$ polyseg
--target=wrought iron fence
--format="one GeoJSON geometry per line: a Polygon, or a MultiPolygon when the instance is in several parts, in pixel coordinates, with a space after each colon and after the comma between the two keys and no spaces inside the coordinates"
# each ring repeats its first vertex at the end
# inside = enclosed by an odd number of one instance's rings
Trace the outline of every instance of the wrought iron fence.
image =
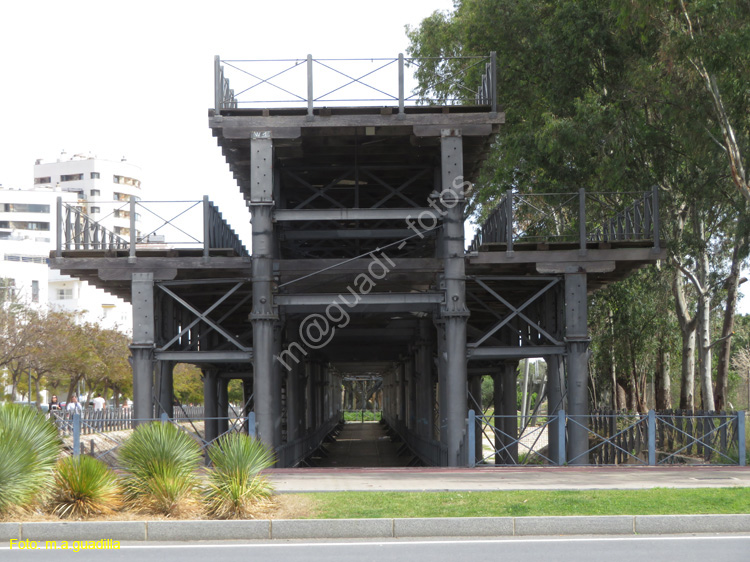
{"type": "Polygon", "coordinates": [[[216,205],[205,197],[199,201],[141,201],[134,198],[123,201],[69,204],[63,203],[60,197],[57,201],[57,226],[58,232],[56,254],[60,258],[63,250],[126,250],[134,257],[137,249],[151,248],[156,249],[173,247],[202,249],[203,255],[207,257],[211,250],[230,250],[237,256],[249,256],[248,252],[236,233],[226,221],[216,205]],[[138,231],[142,222],[149,225],[145,231],[138,231]],[[120,222],[120,226],[105,227],[104,224],[120,222]]]}
{"type": "Polygon", "coordinates": [[[494,52],[488,56],[428,58],[409,58],[400,54],[394,58],[346,59],[320,59],[309,56],[298,59],[250,60],[222,59],[217,55],[214,62],[215,108],[218,114],[221,110],[251,107],[306,107],[308,116],[312,117],[314,107],[325,107],[371,104],[398,106],[399,114],[404,114],[406,105],[424,105],[436,103],[440,105],[472,105],[487,106],[491,112],[497,112],[496,73],[496,57],[494,52]],[[437,71],[441,77],[429,90],[418,88],[416,74],[435,75],[437,71]],[[467,82],[479,84],[476,89],[466,86],[467,82]]]}
{"type": "Polygon", "coordinates": [[[694,412],[675,410],[641,413],[595,410],[585,417],[567,415],[564,411],[551,415],[537,427],[522,427],[519,416],[476,416],[471,409],[467,417],[467,432],[470,444],[482,439],[483,451],[481,456],[475,456],[476,447],[467,448],[468,465],[481,464],[532,464],[646,465],[650,466],[676,464],[705,465],[746,465],[745,412],[694,412]],[[573,427],[585,427],[588,437],[587,449],[572,457],[566,453],[566,434],[573,427]],[[519,432],[508,430],[506,424],[512,419],[519,432]],[[483,429],[475,433],[478,419],[483,429]]]}
{"type": "MultiPolygon", "coordinates": [[[[390,419],[384,414],[383,418],[385,422],[399,437],[404,442],[411,452],[423,462],[426,466],[448,466],[448,449],[446,445],[435,439],[424,438],[409,430],[401,423],[395,420],[390,419]]],[[[462,445],[462,450],[465,450],[467,438],[462,445]]],[[[464,456],[459,458],[465,458],[465,454],[464,456]]]]}
{"type": "Polygon", "coordinates": [[[582,189],[572,193],[514,193],[509,189],[495,208],[481,224],[471,245],[470,251],[477,251],[483,244],[494,243],[505,245],[507,251],[512,252],[516,243],[573,243],[585,250],[588,243],[628,241],[652,241],[655,249],[660,249],[660,234],[658,188],[646,192],[588,192],[582,189]]]}

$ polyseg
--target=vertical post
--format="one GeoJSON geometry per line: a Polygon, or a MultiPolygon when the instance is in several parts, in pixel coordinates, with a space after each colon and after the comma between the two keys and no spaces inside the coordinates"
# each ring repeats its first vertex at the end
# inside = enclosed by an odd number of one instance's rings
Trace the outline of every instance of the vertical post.
{"type": "Polygon", "coordinates": [[[73,453],[74,457],[78,457],[80,454],[80,445],[81,423],[81,414],[78,410],[74,410],[73,419],[73,453]]]}
{"type": "Polygon", "coordinates": [[[136,259],[136,246],[137,242],[136,223],[136,204],[135,197],[131,195],[129,200],[130,220],[130,235],[129,262],[134,262],[136,259]]]}
{"type": "Polygon", "coordinates": [[[738,452],[739,458],[738,460],[739,466],[746,466],[746,460],[746,411],[738,411],[737,416],[738,432],[737,430],[738,440],[738,452]]]}
{"type": "Polygon", "coordinates": [[[218,405],[217,412],[217,435],[223,435],[229,430],[229,410],[228,389],[229,379],[219,376],[217,379],[217,401],[218,405]]]}
{"type": "Polygon", "coordinates": [[[62,242],[64,237],[63,228],[63,224],[62,215],[63,211],[62,198],[58,196],[56,199],[56,231],[57,235],[56,246],[56,257],[59,258],[62,256],[62,242]]]}
{"type": "Polygon", "coordinates": [[[203,256],[204,262],[208,260],[209,256],[211,224],[210,226],[211,217],[209,200],[207,195],[203,195],[203,256]]]}
{"type": "Polygon", "coordinates": [[[307,120],[310,121],[314,119],[313,112],[314,95],[313,90],[313,59],[311,54],[307,54],[307,91],[308,103],[307,120]]]}
{"type": "Polygon", "coordinates": [[[204,422],[204,436],[206,443],[210,443],[218,437],[219,433],[218,421],[219,413],[217,379],[218,379],[217,372],[212,369],[205,371],[203,376],[204,410],[205,421],[204,422]]]}
{"type": "Polygon", "coordinates": [[[587,273],[565,273],[565,313],[568,389],[568,409],[570,417],[576,422],[569,427],[568,459],[574,464],[588,464],[588,380],[588,365],[587,294],[587,273]]]}
{"type": "MultiPolygon", "coordinates": [[[[166,412],[162,412],[160,416],[160,419],[161,423],[167,423],[169,420],[169,418],[166,412]]],[[[92,439],[92,443],[93,445],[93,441],[92,439]]]]}
{"type": "Polygon", "coordinates": [[[133,419],[137,420],[134,425],[153,417],[153,368],[155,335],[154,308],[154,288],[153,273],[132,273],[131,288],[133,312],[133,338],[130,346],[133,375],[133,419]]]}
{"type": "Polygon", "coordinates": [[[502,401],[502,408],[503,420],[502,424],[504,436],[505,450],[505,455],[506,459],[509,464],[518,464],[518,429],[517,406],[517,375],[518,361],[510,361],[505,363],[503,368],[502,385],[503,396],[502,401]]]}
{"type": "Polygon", "coordinates": [[[398,119],[405,119],[405,106],[404,87],[405,89],[404,80],[404,58],[403,53],[399,53],[398,58],[398,88],[399,104],[399,108],[398,119]]]}
{"type": "Polygon", "coordinates": [[[217,54],[214,58],[214,96],[215,100],[214,103],[215,115],[219,115],[223,104],[223,81],[220,58],[217,54]]]}
{"type": "Polygon", "coordinates": [[[585,205],[586,201],[585,192],[585,188],[580,188],[579,191],[579,255],[585,255],[587,250],[587,246],[586,213],[585,205]]]}
{"type": "Polygon", "coordinates": [[[506,192],[506,251],[509,256],[513,254],[513,197],[512,190],[508,189],[506,192]]]}
{"type": "Polygon", "coordinates": [[[256,418],[255,413],[256,412],[252,411],[248,413],[248,432],[249,436],[255,439],[257,435],[256,424],[256,418]]]}
{"type": "Polygon", "coordinates": [[[558,447],[556,451],[557,455],[556,461],[558,466],[563,466],[566,462],[566,413],[564,409],[560,409],[557,414],[556,430],[556,438],[558,447]]]}
{"type": "Polygon", "coordinates": [[[653,250],[655,252],[660,252],[660,225],[659,208],[658,185],[654,185],[652,189],[653,214],[652,219],[654,243],[653,250]]]}
{"type": "Polygon", "coordinates": [[[648,466],[656,466],[656,425],[655,410],[649,410],[647,419],[648,427],[648,466]]]}
{"type": "Polygon", "coordinates": [[[489,86],[491,101],[491,112],[496,115],[497,112],[497,97],[498,99],[497,85],[496,52],[495,51],[491,51],[490,56],[490,75],[489,86]]]}
{"type": "Polygon", "coordinates": [[[419,338],[417,344],[417,354],[416,375],[417,379],[416,390],[416,429],[419,436],[425,439],[431,439],[433,434],[433,412],[434,408],[432,391],[433,371],[432,349],[431,345],[434,332],[431,327],[429,318],[421,318],[419,322],[419,338]]]}
{"type": "Polygon", "coordinates": [[[467,466],[473,468],[476,464],[475,452],[476,430],[476,417],[474,409],[470,409],[468,413],[467,428],[467,440],[466,444],[467,456],[467,466]]]}
{"type": "Polygon", "coordinates": [[[253,291],[251,319],[253,335],[254,393],[259,439],[274,450],[280,445],[274,426],[281,421],[274,418],[281,410],[274,402],[281,395],[273,388],[281,383],[274,377],[274,332],[278,317],[273,305],[273,255],[275,244],[275,232],[272,218],[274,205],[273,192],[273,146],[269,133],[259,132],[250,139],[250,156],[251,166],[250,181],[252,225],[252,287],[253,291]]]}
{"type": "Polygon", "coordinates": [[[446,373],[440,384],[445,384],[445,404],[441,404],[441,410],[445,405],[446,433],[445,442],[448,448],[448,466],[458,466],[464,462],[459,456],[465,421],[468,376],[467,369],[466,344],[467,323],[469,312],[466,305],[465,282],[464,237],[463,147],[460,131],[446,129],[441,132],[441,185],[440,200],[445,209],[443,235],[443,263],[445,290],[445,302],[441,311],[445,329],[446,373]]]}

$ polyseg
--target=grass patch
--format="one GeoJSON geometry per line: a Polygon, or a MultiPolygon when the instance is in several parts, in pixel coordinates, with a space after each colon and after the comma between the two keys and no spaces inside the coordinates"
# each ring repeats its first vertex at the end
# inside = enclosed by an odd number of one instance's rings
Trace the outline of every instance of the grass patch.
{"type": "Polygon", "coordinates": [[[750,488],[719,488],[677,489],[658,488],[645,490],[521,491],[471,492],[343,492],[301,494],[311,500],[309,517],[325,519],[452,517],[546,516],[583,515],[728,514],[750,513],[750,488]]]}

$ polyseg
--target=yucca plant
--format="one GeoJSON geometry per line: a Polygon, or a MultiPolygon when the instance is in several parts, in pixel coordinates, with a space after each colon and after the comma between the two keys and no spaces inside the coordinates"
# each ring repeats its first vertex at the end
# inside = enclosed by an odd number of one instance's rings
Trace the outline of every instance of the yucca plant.
{"type": "Polygon", "coordinates": [[[261,442],[241,433],[224,434],[209,447],[208,454],[213,466],[207,477],[207,483],[204,493],[204,501],[209,515],[219,518],[248,518],[253,505],[260,499],[270,496],[273,490],[272,485],[265,476],[260,474],[262,470],[271,467],[275,462],[274,454],[261,442]]]}
{"type": "Polygon", "coordinates": [[[121,506],[122,502],[120,487],[116,476],[102,461],[86,455],[80,455],[76,457],[67,457],[58,462],[55,473],[55,486],[50,504],[52,512],[62,518],[71,517],[84,517],[94,515],[104,515],[112,513],[121,506]]]}
{"type": "Polygon", "coordinates": [[[42,498],[52,482],[53,469],[61,448],[61,443],[55,426],[36,410],[24,405],[8,404],[0,406],[0,514],[14,508],[29,508],[42,498]]]}
{"type": "Polygon", "coordinates": [[[139,426],[120,448],[118,457],[124,473],[122,480],[125,499],[134,509],[169,515],[174,515],[191,506],[195,500],[194,492],[197,482],[196,470],[202,458],[200,447],[191,437],[171,423],[154,422],[139,426]]]}

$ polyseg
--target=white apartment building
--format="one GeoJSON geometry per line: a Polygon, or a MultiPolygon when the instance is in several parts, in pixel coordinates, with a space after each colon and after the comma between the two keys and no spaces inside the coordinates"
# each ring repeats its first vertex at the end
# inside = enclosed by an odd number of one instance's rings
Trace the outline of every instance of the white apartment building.
{"type": "Polygon", "coordinates": [[[26,302],[57,309],[81,312],[85,320],[99,323],[105,327],[130,331],[132,324],[132,314],[130,304],[84,282],[48,269],[48,259],[57,242],[57,200],[60,196],[64,203],[80,205],[87,214],[113,232],[128,239],[130,232],[130,213],[128,203],[131,197],[141,198],[140,168],[126,161],[111,161],[97,158],[92,155],[62,155],[54,162],[37,161],[34,167],[34,187],[27,189],[0,188],[0,257],[2,261],[1,279],[12,286],[15,293],[26,302]]]}

